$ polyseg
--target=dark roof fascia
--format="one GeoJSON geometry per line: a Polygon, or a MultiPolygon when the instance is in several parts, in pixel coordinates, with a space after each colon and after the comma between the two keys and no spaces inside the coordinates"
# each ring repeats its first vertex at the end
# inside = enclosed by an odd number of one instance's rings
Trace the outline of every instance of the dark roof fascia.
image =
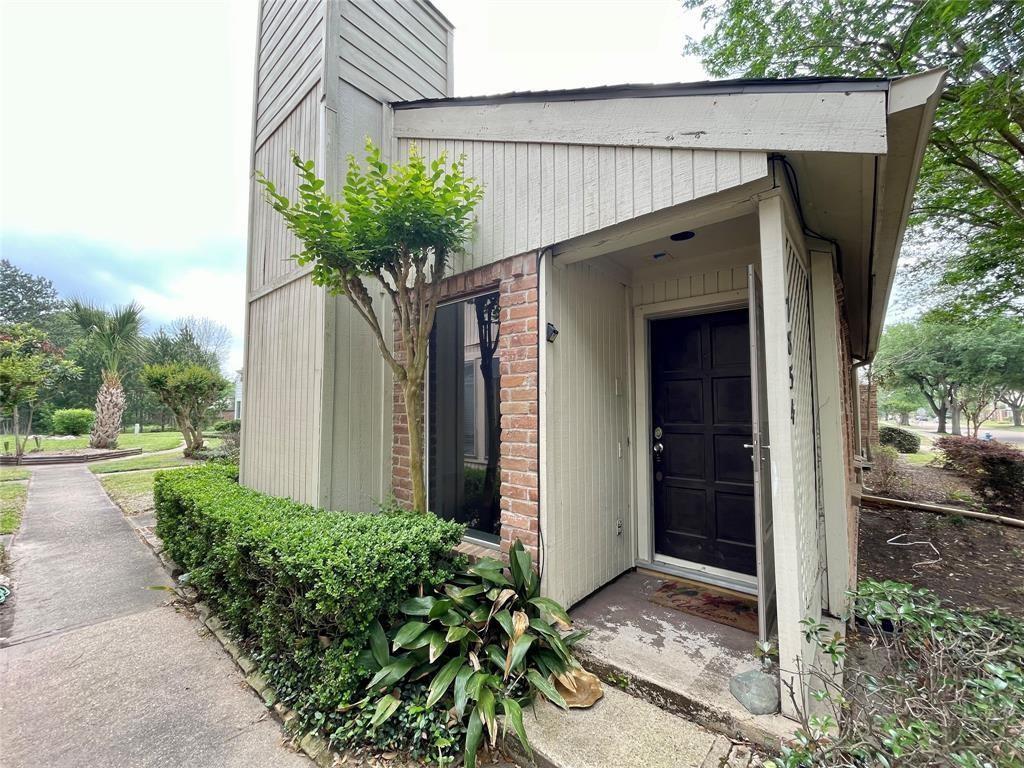
{"type": "Polygon", "coordinates": [[[808,77],[785,79],[741,79],[687,83],[647,84],[625,84],[562,90],[513,92],[502,94],[481,96],[438,98],[391,102],[393,109],[412,109],[437,106],[473,106],[493,104],[633,98],[649,98],[674,96],[798,92],[866,92],[888,91],[891,79],[845,78],[828,78],[808,77]]]}

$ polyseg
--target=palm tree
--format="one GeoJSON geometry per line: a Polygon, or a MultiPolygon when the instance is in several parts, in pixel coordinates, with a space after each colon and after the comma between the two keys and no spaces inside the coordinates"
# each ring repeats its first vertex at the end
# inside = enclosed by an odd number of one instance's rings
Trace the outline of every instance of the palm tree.
{"type": "Polygon", "coordinates": [[[90,446],[94,448],[116,448],[126,401],[121,375],[123,364],[139,357],[143,349],[142,328],[142,307],[135,302],[122,306],[116,306],[110,311],[83,302],[73,301],[70,306],[72,316],[101,354],[102,360],[102,381],[96,397],[95,418],[90,437],[90,446]]]}

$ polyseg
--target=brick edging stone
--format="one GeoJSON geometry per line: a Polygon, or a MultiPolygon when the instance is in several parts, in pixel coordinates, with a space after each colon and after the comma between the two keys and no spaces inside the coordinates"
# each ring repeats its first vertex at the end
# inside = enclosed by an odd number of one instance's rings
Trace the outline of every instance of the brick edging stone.
{"type": "MultiPolygon", "coordinates": [[[[344,764],[346,757],[354,757],[331,748],[329,741],[315,729],[302,733],[295,733],[299,714],[278,700],[278,694],[258,670],[256,662],[248,656],[228,633],[224,624],[212,611],[207,604],[199,600],[198,592],[194,587],[181,585],[178,589],[179,594],[196,611],[201,623],[231,657],[243,674],[245,681],[280,722],[294,745],[320,768],[344,764]]],[[[154,552],[162,565],[176,582],[183,572],[182,568],[163,551],[158,552],[151,542],[142,537],[154,552]]],[[[351,765],[361,765],[361,761],[351,765]]]]}

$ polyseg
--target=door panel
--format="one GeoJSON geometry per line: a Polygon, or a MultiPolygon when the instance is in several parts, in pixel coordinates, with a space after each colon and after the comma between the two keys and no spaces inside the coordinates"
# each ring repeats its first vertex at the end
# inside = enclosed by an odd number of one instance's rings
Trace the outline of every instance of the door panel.
{"type": "Polygon", "coordinates": [[[654,320],[650,324],[651,379],[653,476],[656,553],[746,574],[756,573],[753,475],[748,444],[751,440],[752,426],[748,311],[744,309],[704,315],[654,320]]]}
{"type": "Polygon", "coordinates": [[[753,448],[752,458],[755,490],[756,538],[759,612],[759,635],[761,640],[767,640],[776,630],[776,593],[771,482],[767,394],[765,383],[765,358],[762,320],[763,316],[762,290],[760,279],[752,267],[748,267],[750,342],[752,402],[753,448]]]}

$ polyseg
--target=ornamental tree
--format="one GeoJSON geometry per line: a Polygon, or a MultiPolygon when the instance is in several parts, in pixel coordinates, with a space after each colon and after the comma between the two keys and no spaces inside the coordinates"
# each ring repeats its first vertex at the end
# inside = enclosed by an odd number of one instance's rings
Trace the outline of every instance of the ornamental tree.
{"type": "Polygon", "coordinates": [[[23,455],[25,446],[32,429],[32,418],[38,405],[53,395],[62,384],[79,376],[81,371],[74,363],[64,358],[63,351],[51,344],[42,332],[25,324],[0,326],[0,414],[11,417],[17,457],[23,455]]]}
{"type": "Polygon", "coordinates": [[[222,395],[230,384],[217,371],[201,365],[181,363],[161,363],[144,366],[141,376],[146,385],[172,413],[185,441],[185,456],[191,456],[203,447],[202,424],[207,411],[222,395]]]}
{"type": "Polygon", "coordinates": [[[347,178],[339,201],[326,192],[325,182],[316,175],[313,162],[291,156],[301,181],[296,202],[279,193],[273,183],[260,174],[256,177],[266,190],[268,203],[283,216],[287,225],[303,245],[303,251],[292,257],[300,264],[313,263],[312,281],[334,294],[345,294],[359,316],[370,326],[382,356],[401,387],[408,420],[413,509],[426,511],[426,490],[424,474],[424,385],[429,340],[437,307],[437,287],[453,255],[461,251],[472,229],[472,212],[482,195],[481,187],[465,177],[462,160],[448,164],[444,155],[428,165],[413,146],[408,164],[385,164],[379,149],[368,140],[365,171],[350,155],[347,178]],[[395,321],[395,338],[367,287],[368,280],[382,287],[395,321]]]}

